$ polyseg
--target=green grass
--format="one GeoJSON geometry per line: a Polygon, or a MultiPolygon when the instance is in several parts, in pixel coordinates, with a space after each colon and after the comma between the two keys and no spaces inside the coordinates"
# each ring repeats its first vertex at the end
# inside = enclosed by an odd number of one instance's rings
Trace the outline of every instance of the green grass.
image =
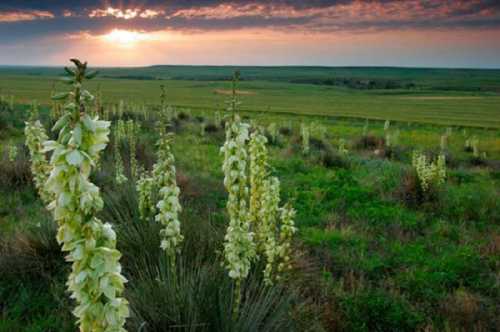
{"type": "MultiPolygon", "coordinates": [[[[254,112],[352,117],[429,123],[447,125],[500,128],[500,95],[500,70],[468,70],[381,68],[351,68],[251,67],[242,69],[242,77],[249,80],[241,82],[240,89],[244,91],[242,109],[254,112]],[[419,88],[409,89],[360,90],[337,86],[290,83],[294,79],[320,79],[331,76],[336,77],[390,79],[416,83],[419,88]]],[[[150,67],[144,68],[104,68],[101,77],[112,77],[95,80],[89,84],[94,91],[99,85],[106,101],[115,102],[122,99],[134,103],[159,103],[159,84],[166,85],[168,102],[173,105],[199,109],[224,109],[226,96],[216,92],[230,89],[230,84],[221,80],[229,77],[233,67],[150,67]],[[155,75],[155,80],[119,79],[128,76],[155,75]]],[[[0,91],[5,94],[13,94],[19,101],[26,102],[33,99],[48,104],[53,83],[62,72],[60,68],[0,67],[0,91]]]]}
{"type": "MultiPolygon", "coordinates": [[[[291,201],[297,212],[296,221],[299,231],[294,247],[294,270],[290,281],[279,292],[262,290],[256,270],[247,286],[245,319],[235,325],[227,320],[229,283],[219,262],[223,233],[227,223],[220,150],[224,137],[223,129],[201,136],[197,115],[206,123],[214,123],[214,109],[221,109],[227,96],[213,93],[217,89],[228,89],[229,83],[216,81],[101,79],[91,83],[91,90],[99,84],[108,103],[124,100],[139,104],[146,103],[152,119],[143,122],[138,147],[143,165],[154,160],[154,143],[158,136],[153,126],[158,107],[159,83],[166,84],[169,103],[192,109],[178,110],[191,115],[189,119],[177,121],[173,146],[184,208],[181,217],[185,241],[180,267],[181,283],[176,285],[158,254],[158,225],[153,222],[142,223],[137,220],[136,199],[132,184],[119,186],[114,183],[112,146],[104,153],[101,170],[93,177],[102,190],[105,203],[102,219],[115,224],[125,272],[129,280],[126,297],[131,301],[134,314],[129,321],[129,328],[136,331],[145,320],[152,331],[162,331],[170,324],[193,326],[210,322],[213,330],[339,331],[492,330],[498,325],[497,300],[500,296],[498,281],[500,206],[500,132],[496,129],[482,129],[475,126],[498,127],[498,97],[484,92],[395,91],[391,90],[365,91],[326,86],[254,80],[242,82],[239,89],[256,93],[241,96],[244,116],[266,127],[272,121],[285,128],[291,122],[291,136],[282,135],[270,148],[272,173],[281,180],[282,202],[291,201]],[[414,148],[429,153],[438,152],[440,137],[450,125],[453,129],[448,148],[450,166],[446,184],[437,189],[433,200],[412,206],[403,198],[414,190],[406,183],[411,174],[410,159],[414,148]],[[391,124],[391,132],[400,129],[400,140],[393,158],[376,155],[374,149],[357,148],[365,121],[356,117],[400,120],[391,124]],[[303,156],[297,143],[300,122],[326,125],[326,137],[321,145],[313,145],[309,156],[303,156]],[[487,153],[486,164],[477,166],[471,163],[471,153],[463,150],[465,139],[472,135],[480,138],[480,150],[487,153]],[[349,152],[340,165],[326,166],[322,161],[325,154],[334,154],[340,137],[346,139],[349,152]],[[459,97],[463,99],[411,99],[420,95],[459,97]]],[[[8,161],[5,153],[0,154],[0,330],[67,331],[72,329],[71,304],[63,290],[67,267],[53,239],[54,229],[45,227],[50,220],[30,182],[17,180],[19,170],[27,170],[26,152],[22,152],[14,164],[8,161]]],[[[48,104],[52,84],[43,76],[0,76],[0,86],[18,96],[17,102],[33,98],[48,104]]],[[[26,106],[17,105],[15,111],[0,115],[5,129],[0,136],[2,148],[13,142],[21,145],[26,106]]],[[[383,121],[369,121],[369,135],[383,138],[383,121]]],[[[124,116],[141,118],[143,113],[132,107],[124,116]]],[[[46,126],[48,109],[43,106],[41,112],[46,126]]],[[[125,166],[128,172],[127,151],[123,149],[125,166]]],[[[452,80],[453,75],[444,77],[437,71],[441,79],[452,80]]]]}

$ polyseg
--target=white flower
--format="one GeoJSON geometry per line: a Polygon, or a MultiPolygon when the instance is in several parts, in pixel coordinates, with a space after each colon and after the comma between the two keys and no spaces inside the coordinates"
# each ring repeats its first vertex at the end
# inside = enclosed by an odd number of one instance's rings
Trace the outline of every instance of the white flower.
{"type": "MultiPolygon", "coordinates": [[[[87,101],[92,100],[90,93],[82,89],[81,81],[85,75],[86,65],[81,64],[78,60],[71,60],[77,65],[75,79],[74,90],[81,93],[73,93],[74,101],[66,104],[65,109],[68,113],[58,120],[54,128],[60,129],[57,141],[46,141],[43,148],[33,146],[36,141],[33,137],[27,139],[37,153],[53,151],[50,163],[50,173],[44,187],[52,201],[47,205],[58,224],[57,240],[62,246],[62,251],[67,252],[65,259],[72,264],[71,272],[68,278],[67,286],[72,298],[76,300],[77,305],[73,312],[76,317],[80,332],[93,332],[124,331],[125,320],[129,316],[128,303],[122,296],[126,280],[121,274],[120,253],[116,248],[116,235],[110,224],[105,224],[94,216],[104,207],[98,188],[89,179],[100,153],[105,147],[108,141],[109,129],[109,122],[90,117],[82,111],[88,106],[87,101]]],[[[27,134],[32,135],[36,130],[36,122],[34,127],[27,127],[27,134]]],[[[44,136],[39,132],[37,140],[44,136]]]]}
{"type": "Polygon", "coordinates": [[[26,145],[28,148],[30,154],[31,164],[31,169],[35,185],[42,200],[47,205],[51,200],[51,195],[45,188],[45,183],[49,175],[51,168],[45,155],[43,143],[48,140],[48,137],[43,126],[37,119],[36,121],[29,121],[25,123],[25,129],[26,145]]]}
{"type": "Polygon", "coordinates": [[[418,151],[414,151],[412,158],[412,165],[416,172],[423,192],[427,192],[431,185],[439,185],[443,184],[446,178],[446,165],[445,156],[442,154],[439,155],[436,161],[432,162],[428,161],[426,156],[418,151]]]}
{"type": "Polygon", "coordinates": [[[230,219],[225,238],[224,251],[227,269],[231,278],[239,280],[246,278],[250,269],[251,263],[255,258],[255,245],[253,241],[253,234],[250,229],[250,224],[247,203],[248,197],[247,158],[246,143],[248,139],[248,125],[240,122],[239,118],[236,114],[233,120],[226,123],[226,141],[221,150],[224,154],[223,170],[225,175],[224,184],[228,192],[228,197],[227,208],[230,219]]]}
{"type": "Polygon", "coordinates": [[[175,254],[180,250],[179,247],[183,239],[180,228],[180,224],[178,216],[181,211],[181,206],[179,200],[179,195],[180,191],[176,182],[176,172],[174,164],[175,160],[170,148],[170,140],[166,137],[161,137],[158,143],[157,161],[153,168],[153,174],[152,183],[145,184],[148,186],[155,186],[159,188],[159,195],[160,199],[156,206],[158,209],[158,213],[155,217],[156,221],[161,223],[164,227],[160,232],[162,239],[161,246],[171,258],[175,259],[175,254]]]}

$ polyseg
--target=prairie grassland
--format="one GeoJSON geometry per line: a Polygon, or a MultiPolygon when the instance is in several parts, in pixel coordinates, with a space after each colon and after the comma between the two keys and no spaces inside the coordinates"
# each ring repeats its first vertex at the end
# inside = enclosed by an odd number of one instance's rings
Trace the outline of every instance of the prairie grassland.
{"type": "MultiPolygon", "coordinates": [[[[224,128],[220,122],[227,97],[216,92],[229,89],[229,83],[173,80],[165,81],[118,79],[97,79],[88,86],[95,93],[99,85],[111,121],[133,119],[142,125],[137,144],[137,162],[150,170],[158,137],[155,122],[159,115],[159,83],[167,85],[167,102],[176,111],[168,130],[175,134],[172,146],[176,161],[183,210],[181,217],[185,239],[179,274],[182,283],[173,288],[167,264],[158,256],[158,226],[153,222],[143,223],[138,220],[137,198],[130,172],[128,144],[120,146],[129,182],[119,185],[114,180],[113,143],[106,148],[100,170],[92,176],[103,192],[105,207],[100,217],[116,226],[125,274],[129,280],[125,296],[130,300],[133,314],[128,323],[129,330],[164,331],[180,329],[210,331],[493,331],[500,326],[498,307],[500,247],[500,140],[499,97],[488,93],[444,92],[361,91],[336,87],[278,82],[243,81],[237,89],[253,93],[239,94],[244,121],[267,128],[272,174],[280,178],[283,201],[290,201],[297,211],[296,224],[300,230],[294,244],[293,271],[283,288],[263,290],[257,270],[247,282],[241,322],[228,321],[230,284],[219,264],[223,233],[227,220],[220,148],[224,141],[224,128]],[[444,152],[447,162],[447,182],[424,195],[419,189],[412,163],[412,151],[419,149],[432,158],[444,152]],[[300,125],[311,127],[310,153],[302,154],[300,125]],[[473,137],[477,138],[478,157],[465,143],[473,137]],[[274,140],[268,126],[275,124],[279,133],[274,140]],[[112,113],[124,99],[124,114],[112,113]],[[399,138],[387,145],[387,133],[399,138]],[[447,135],[446,147],[440,147],[441,137],[447,135]],[[384,120],[393,120],[388,129],[384,130],[384,120]],[[345,141],[347,153],[338,148],[345,141]]],[[[47,128],[53,123],[48,106],[53,83],[45,77],[0,76],[1,91],[11,91],[17,102],[14,112],[6,112],[1,116],[0,203],[0,331],[74,331],[74,327],[64,283],[68,270],[55,239],[55,227],[41,203],[32,184],[22,131],[29,101],[35,99],[42,103],[41,118],[47,128]],[[19,152],[14,161],[9,161],[8,147],[17,143],[19,152]]]]}
{"type": "MultiPolygon", "coordinates": [[[[244,111],[306,115],[340,116],[349,117],[417,122],[445,125],[468,126],[500,129],[500,97],[497,93],[485,92],[424,90],[356,90],[343,87],[266,81],[243,81],[240,86],[240,90],[245,91],[245,103],[241,106],[244,111]]],[[[169,103],[174,106],[205,110],[223,110],[225,97],[219,93],[228,89],[228,83],[221,81],[143,80],[121,79],[98,79],[90,83],[90,88],[95,90],[99,87],[108,102],[128,101],[134,103],[159,103],[159,84],[165,85],[168,92],[169,103]]],[[[21,76],[17,75],[11,76],[0,75],[0,90],[5,94],[14,95],[19,102],[26,103],[36,99],[41,103],[48,103],[56,77],[21,76]]]]}

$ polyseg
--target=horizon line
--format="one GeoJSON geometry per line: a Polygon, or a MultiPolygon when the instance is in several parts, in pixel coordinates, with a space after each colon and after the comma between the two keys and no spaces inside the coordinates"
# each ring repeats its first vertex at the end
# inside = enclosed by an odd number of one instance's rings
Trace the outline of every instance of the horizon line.
{"type": "MultiPolygon", "coordinates": [[[[167,67],[232,67],[243,68],[247,67],[274,68],[298,67],[301,68],[383,68],[406,69],[438,69],[461,70],[500,70],[500,66],[496,67],[469,67],[461,66],[451,67],[438,66],[434,67],[430,66],[422,66],[416,65],[412,66],[398,65],[326,65],[320,64],[316,65],[294,64],[272,65],[253,65],[249,64],[243,65],[235,65],[229,64],[225,65],[203,64],[151,64],[147,65],[139,65],[113,66],[91,65],[92,68],[101,68],[106,69],[121,68],[132,69],[136,68],[167,67]]],[[[42,64],[38,65],[34,64],[0,64],[0,67],[14,67],[37,68],[63,68],[68,65],[60,64],[56,65],[42,64]]]]}

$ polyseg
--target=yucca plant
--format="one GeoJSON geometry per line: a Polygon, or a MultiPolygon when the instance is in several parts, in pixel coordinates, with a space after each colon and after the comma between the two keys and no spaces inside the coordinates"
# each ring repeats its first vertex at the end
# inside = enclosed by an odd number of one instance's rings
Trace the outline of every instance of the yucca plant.
{"type": "MultiPolygon", "coordinates": [[[[121,133],[120,125],[117,125],[112,133],[114,133],[113,148],[115,164],[115,180],[117,184],[123,184],[128,180],[125,174],[123,161],[120,150],[121,142],[121,138],[123,137],[123,133],[121,133]]],[[[117,124],[122,123],[120,119],[117,124]]]]}
{"type": "Polygon", "coordinates": [[[8,158],[10,162],[14,162],[15,161],[18,154],[18,150],[17,146],[14,143],[10,143],[9,145],[8,154],[8,158]]]}
{"type": "Polygon", "coordinates": [[[250,270],[251,264],[256,255],[255,248],[255,244],[253,240],[254,234],[251,232],[248,214],[248,195],[247,156],[246,143],[249,137],[248,134],[249,126],[241,122],[238,115],[234,114],[232,121],[226,122],[226,140],[221,150],[224,154],[223,170],[225,175],[224,184],[228,192],[227,208],[230,220],[225,238],[224,249],[224,254],[226,263],[226,267],[229,271],[229,275],[235,282],[233,312],[233,318],[237,320],[241,299],[241,291],[242,281],[247,277],[250,270]]]}
{"type": "Polygon", "coordinates": [[[412,158],[412,164],[417,174],[421,188],[423,192],[427,192],[431,186],[436,186],[440,185],[444,183],[446,178],[446,163],[445,156],[442,154],[439,155],[435,161],[429,161],[426,155],[418,151],[414,151],[412,158]]]}
{"type": "Polygon", "coordinates": [[[140,216],[142,220],[146,220],[154,214],[155,210],[154,194],[155,188],[155,182],[152,176],[149,172],[145,171],[141,173],[140,177],[137,181],[136,186],[136,190],[138,194],[138,205],[140,216]]]}
{"type": "Polygon", "coordinates": [[[37,104],[33,102],[29,120],[25,122],[25,127],[24,131],[26,139],[26,145],[29,151],[31,164],[31,170],[35,186],[36,187],[40,197],[45,204],[49,204],[52,199],[51,194],[46,190],[45,183],[49,175],[51,168],[47,159],[46,153],[44,151],[43,145],[48,139],[45,129],[38,119],[38,111],[37,104]]]}
{"type": "Polygon", "coordinates": [[[131,119],[127,121],[127,137],[129,149],[130,174],[133,179],[137,178],[138,174],[138,168],[139,168],[136,155],[137,151],[137,143],[138,137],[140,130],[140,124],[131,119]]]}
{"type": "Polygon", "coordinates": [[[164,250],[171,261],[173,268],[175,265],[175,258],[180,249],[180,245],[183,240],[181,232],[181,225],[179,219],[179,214],[181,211],[181,207],[179,199],[180,190],[177,185],[176,178],[175,160],[170,148],[171,136],[165,135],[159,139],[158,143],[157,162],[153,168],[153,178],[154,184],[159,190],[158,196],[159,200],[156,206],[158,212],[154,219],[164,227],[160,232],[161,238],[161,248],[164,250]]]}
{"type": "Polygon", "coordinates": [[[122,295],[126,280],[121,273],[121,266],[119,262],[121,254],[116,248],[116,235],[110,223],[104,223],[95,216],[104,205],[98,187],[90,181],[90,176],[100,154],[108,143],[109,129],[110,123],[90,116],[88,110],[94,98],[83,86],[83,81],[94,77],[97,73],[88,71],[87,64],[75,59],[70,59],[75,68],[65,68],[67,75],[63,80],[72,86],[72,91],[55,94],[52,98],[67,101],[64,108],[66,112],[56,123],[53,130],[59,131],[57,140],[44,142],[45,152],[53,151],[50,162],[51,170],[45,189],[53,196],[53,200],[48,206],[58,224],[57,240],[62,246],[62,251],[67,252],[66,260],[72,263],[71,272],[66,285],[77,305],[73,313],[78,319],[77,323],[81,332],[125,331],[124,327],[125,321],[129,314],[127,301],[122,295]]]}
{"type": "Polygon", "coordinates": [[[277,143],[279,134],[278,128],[275,122],[271,122],[267,128],[267,131],[268,133],[272,143],[277,143]]]}
{"type": "Polygon", "coordinates": [[[302,153],[305,155],[309,153],[310,149],[310,130],[308,126],[306,124],[302,123],[301,124],[301,128],[302,148],[302,153]]]}

